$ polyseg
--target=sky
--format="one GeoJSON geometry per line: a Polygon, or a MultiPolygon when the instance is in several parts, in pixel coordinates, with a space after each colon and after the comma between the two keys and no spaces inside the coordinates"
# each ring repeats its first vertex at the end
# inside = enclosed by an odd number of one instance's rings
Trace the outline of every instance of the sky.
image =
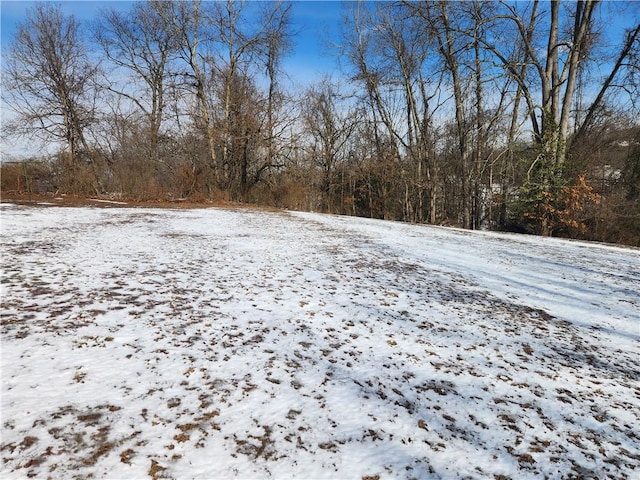
{"type": "MultiPolygon", "coordinates": [[[[283,68],[287,75],[291,87],[305,87],[327,75],[340,76],[337,59],[330,46],[330,39],[338,39],[344,2],[338,0],[310,1],[298,0],[293,2],[292,18],[295,44],[293,50],[283,61],[283,68]]],[[[640,1],[635,2],[608,2],[606,8],[600,9],[598,15],[602,15],[601,23],[609,25],[604,34],[611,38],[612,44],[617,44],[624,29],[637,20],[640,7],[640,1]],[[611,15],[615,11],[618,15],[611,15]]],[[[1,58],[4,59],[6,50],[19,25],[25,18],[26,13],[36,2],[30,1],[0,0],[1,15],[0,36],[1,58]]],[[[57,2],[65,14],[72,14],[80,21],[89,21],[97,17],[101,9],[112,8],[127,12],[131,7],[134,1],[63,1],[57,2]]],[[[13,156],[29,155],[24,150],[24,145],[13,145],[5,139],[0,150],[0,161],[9,153],[13,156]]],[[[0,117],[3,122],[10,114],[3,108],[0,117]]]]}
{"type": "MultiPolygon", "coordinates": [[[[337,62],[330,52],[328,38],[335,38],[339,30],[342,8],[342,1],[294,1],[292,15],[294,38],[295,44],[293,50],[283,61],[283,68],[293,86],[306,87],[316,80],[335,71],[337,62]]],[[[27,11],[37,3],[33,1],[10,1],[0,0],[1,13],[0,42],[2,59],[19,25],[25,18],[27,11]]],[[[101,10],[107,8],[128,11],[134,2],[130,1],[85,1],[63,1],[57,2],[61,7],[64,14],[73,14],[80,22],[89,22],[98,16],[101,10]]],[[[28,155],[32,153],[22,142],[13,144],[8,138],[3,140],[0,159],[28,155]]],[[[10,113],[4,111],[0,118],[5,120],[10,113]]]]}
{"type": "MultiPolygon", "coordinates": [[[[284,64],[293,81],[305,84],[332,71],[336,63],[328,52],[327,46],[327,38],[336,34],[341,20],[342,2],[337,1],[294,1],[292,19],[296,45],[284,64]]],[[[86,0],[82,1],[67,1],[57,2],[65,14],[73,14],[79,21],[90,21],[98,16],[101,10],[107,8],[128,11],[134,2],[128,1],[99,1],[86,0]]],[[[9,1],[1,0],[0,4],[1,10],[1,42],[3,53],[14,35],[20,22],[24,20],[27,10],[38,2],[28,1],[9,1]]]]}

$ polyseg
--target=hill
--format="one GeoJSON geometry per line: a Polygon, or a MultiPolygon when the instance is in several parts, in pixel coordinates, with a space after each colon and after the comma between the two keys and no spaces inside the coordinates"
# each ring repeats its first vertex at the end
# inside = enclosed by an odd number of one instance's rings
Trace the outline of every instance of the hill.
{"type": "Polygon", "coordinates": [[[638,471],[640,445],[639,425],[640,369],[638,365],[640,257],[639,250],[554,239],[458,230],[316,214],[235,209],[50,208],[2,204],[0,237],[2,256],[2,478],[46,477],[141,478],[630,478],[638,471]]]}

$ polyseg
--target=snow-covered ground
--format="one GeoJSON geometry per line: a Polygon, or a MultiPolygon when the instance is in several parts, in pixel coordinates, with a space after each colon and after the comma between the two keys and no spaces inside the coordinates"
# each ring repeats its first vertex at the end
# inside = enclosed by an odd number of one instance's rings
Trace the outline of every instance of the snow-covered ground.
{"type": "Polygon", "coordinates": [[[2,380],[1,478],[321,478],[360,479],[413,478],[636,478],[640,473],[640,317],[640,250],[544,238],[465,231],[314,214],[215,209],[182,210],[36,207],[1,205],[2,380]]]}

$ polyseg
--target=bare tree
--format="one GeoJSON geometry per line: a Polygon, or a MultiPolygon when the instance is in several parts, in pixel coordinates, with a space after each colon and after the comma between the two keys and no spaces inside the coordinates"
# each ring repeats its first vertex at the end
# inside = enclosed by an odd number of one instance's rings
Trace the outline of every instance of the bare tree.
{"type": "Polygon", "coordinates": [[[302,114],[306,132],[309,139],[308,154],[311,159],[312,168],[318,170],[319,176],[318,186],[321,194],[322,210],[335,213],[336,205],[335,199],[337,188],[340,184],[336,174],[339,166],[348,159],[348,144],[357,126],[357,116],[355,111],[349,108],[342,100],[338,85],[333,82],[328,78],[324,78],[318,85],[310,87],[304,96],[302,107],[302,114]]]}
{"type": "MultiPolygon", "coordinates": [[[[633,102],[640,98],[640,90],[637,77],[640,72],[640,23],[633,28],[626,31],[624,37],[623,43],[617,56],[614,64],[606,78],[603,82],[598,93],[587,110],[586,116],[580,124],[576,126],[577,132],[573,140],[575,142],[581,141],[593,125],[596,113],[603,103],[605,95],[616,86],[614,82],[621,71],[626,69],[626,78],[618,88],[626,89],[631,97],[633,102]]],[[[640,106],[634,105],[636,112],[640,112],[640,106]]]]}
{"type": "MultiPolygon", "coordinates": [[[[521,92],[526,98],[532,130],[546,160],[556,167],[562,167],[566,159],[570,138],[570,122],[580,67],[587,58],[587,45],[594,28],[594,14],[599,0],[580,0],[565,6],[566,14],[561,8],[560,1],[555,0],[550,3],[548,12],[540,12],[538,0],[531,3],[531,13],[526,18],[518,8],[518,4],[503,6],[506,10],[501,19],[501,25],[507,25],[505,21],[512,21],[524,50],[524,56],[517,62],[504,50],[485,39],[480,39],[485,47],[492,52],[518,83],[521,92]],[[537,89],[533,87],[527,66],[536,73],[539,81],[540,101],[536,101],[535,96],[537,89]],[[538,44],[544,38],[547,46],[543,50],[538,44]],[[563,29],[563,20],[570,23],[563,29]]],[[[611,74],[602,85],[602,94],[606,91],[638,36],[640,30],[636,28],[628,34],[617,61],[612,68],[611,74]]],[[[602,95],[597,95],[589,110],[597,108],[602,99],[602,95]]]]}
{"type": "MultiPolygon", "coordinates": [[[[531,3],[502,4],[504,11],[495,25],[508,30],[510,25],[514,27],[517,45],[521,45],[523,52],[519,58],[511,54],[514,44],[512,35],[501,46],[485,38],[479,39],[487,50],[491,52],[518,84],[518,94],[526,100],[527,112],[538,149],[538,153],[528,167],[522,198],[530,197],[534,200],[541,197],[553,202],[556,195],[566,183],[563,173],[571,147],[584,136],[592,124],[594,115],[602,107],[605,95],[614,85],[614,80],[628,59],[632,58],[633,46],[637,42],[640,31],[638,25],[627,32],[608,74],[596,89],[597,93],[587,109],[584,119],[574,114],[579,73],[594,51],[596,17],[595,12],[601,2],[597,0],[582,0],[563,4],[559,1],[542,4],[537,0],[531,3]],[[549,5],[546,12],[541,5],[549,5]],[[577,124],[571,125],[572,116],[577,124]]],[[[543,224],[540,231],[547,233],[552,230],[543,224]]],[[[519,112],[515,109],[513,115],[514,121],[519,112]]]]}
{"type": "MultiPolygon", "coordinates": [[[[182,71],[185,91],[193,93],[195,98],[191,113],[197,127],[204,132],[209,148],[209,161],[206,169],[211,175],[213,181],[208,188],[210,193],[215,189],[226,192],[237,198],[243,198],[253,182],[247,172],[254,171],[254,180],[270,166],[273,154],[273,142],[265,155],[251,157],[253,162],[259,162],[260,166],[256,169],[244,163],[249,157],[236,150],[243,140],[234,137],[238,132],[239,118],[246,114],[247,101],[256,101],[256,96],[252,94],[250,99],[242,97],[242,93],[255,90],[247,81],[258,76],[262,66],[266,67],[269,85],[265,121],[250,129],[256,137],[251,141],[257,145],[259,137],[270,139],[274,135],[278,64],[287,46],[287,36],[289,5],[282,2],[265,3],[261,11],[250,11],[245,2],[231,0],[209,3],[193,0],[189,2],[171,1],[161,8],[161,14],[176,36],[180,45],[180,57],[187,67],[187,72],[182,71]],[[247,21],[248,15],[253,15],[251,21],[247,21]]],[[[255,111],[262,109],[264,105],[253,105],[251,109],[255,111]]]]}
{"type": "Polygon", "coordinates": [[[248,189],[246,178],[240,172],[247,171],[246,158],[230,150],[230,146],[237,142],[233,137],[237,120],[234,116],[242,110],[237,103],[240,99],[234,89],[243,87],[236,85],[238,79],[255,77],[260,74],[259,66],[264,65],[266,69],[268,87],[266,111],[266,124],[262,123],[256,134],[266,140],[267,146],[266,154],[255,171],[259,175],[269,167],[273,159],[274,147],[272,140],[275,124],[275,112],[277,92],[277,76],[281,59],[288,46],[288,36],[290,4],[280,1],[263,3],[260,10],[250,11],[244,1],[228,0],[214,4],[212,15],[212,26],[219,41],[215,63],[224,91],[222,98],[222,114],[218,123],[221,136],[221,163],[223,167],[225,187],[234,184],[240,187],[239,195],[244,198],[248,189]],[[249,15],[254,15],[253,22],[246,21],[249,15]]]}
{"type": "Polygon", "coordinates": [[[94,122],[96,108],[94,87],[98,66],[90,60],[83,38],[80,25],[73,16],[65,17],[59,7],[52,4],[36,4],[34,8],[28,11],[25,21],[20,25],[9,50],[6,73],[6,101],[19,116],[13,127],[16,133],[39,136],[44,139],[63,142],[66,147],[66,168],[72,190],[80,189],[78,171],[81,161],[91,162],[85,131],[94,122]]]}
{"type": "Polygon", "coordinates": [[[278,153],[283,149],[278,147],[278,141],[282,139],[291,122],[285,115],[282,119],[279,115],[287,102],[279,80],[282,72],[281,67],[283,57],[292,49],[291,16],[291,3],[278,2],[274,6],[267,4],[261,14],[266,19],[267,27],[265,31],[262,50],[262,56],[268,80],[268,87],[266,121],[265,131],[267,146],[267,152],[266,157],[259,168],[259,173],[279,166],[277,159],[278,153]]]}
{"type": "Polygon", "coordinates": [[[403,175],[398,178],[404,183],[403,218],[412,221],[435,220],[435,187],[436,167],[434,161],[431,122],[434,109],[430,104],[435,94],[427,88],[429,82],[427,60],[428,51],[430,46],[428,32],[416,26],[406,11],[391,3],[370,4],[356,2],[345,17],[344,52],[352,70],[351,81],[362,89],[362,101],[370,116],[370,137],[375,146],[375,158],[368,164],[379,171],[383,163],[394,162],[400,165],[404,157],[410,159],[399,168],[403,175]]]}
{"type": "Polygon", "coordinates": [[[105,80],[107,89],[129,100],[140,110],[146,119],[150,144],[151,158],[158,160],[158,144],[167,101],[166,94],[168,86],[169,65],[174,58],[178,47],[175,31],[165,24],[165,19],[160,13],[167,8],[167,2],[147,2],[134,3],[131,12],[123,13],[113,9],[104,11],[100,20],[94,27],[95,36],[108,60],[130,74],[128,78],[118,81],[117,75],[110,74],[105,80]]]}
{"type": "Polygon", "coordinates": [[[210,43],[215,41],[215,35],[211,28],[211,14],[201,0],[184,1],[152,2],[151,5],[162,19],[164,25],[178,44],[179,51],[178,56],[187,69],[176,67],[174,74],[182,79],[179,88],[186,94],[193,94],[194,102],[185,100],[190,108],[190,115],[194,122],[196,129],[203,132],[208,147],[206,161],[192,165],[193,172],[200,180],[206,190],[206,195],[211,196],[220,180],[220,170],[218,148],[219,139],[214,123],[214,113],[215,105],[211,95],[211,66],[212,52],[210,43]]]}
{"type": "Polygon", "coordinates": [[[478,201],[477,181],[479,163],[482,152],[481,140],[483,125],[483,111],[484,105],[482,88],[483,80],[481,50],[478,39],[481,35],[484,12],[476,2],[451,2],[439,1],[416,4],[409,2],[404,3],[412,13],[423,20],[423,27],[431,33],[452,93],[459,162],[462,224],[464,228],[478,228],[478,221],[474,211],[478,201]],[[472,72],[471,78],[464,74],[466,70],[472,72]]]}

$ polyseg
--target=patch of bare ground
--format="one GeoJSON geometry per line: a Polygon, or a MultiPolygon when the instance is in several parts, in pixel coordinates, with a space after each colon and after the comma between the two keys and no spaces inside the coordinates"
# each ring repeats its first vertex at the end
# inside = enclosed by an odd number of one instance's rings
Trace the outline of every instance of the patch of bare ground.
{"type": "MultiPolygon", "coordinates": [[[[15,472],[28,478],[38,477],[46,471],[54,477],[59,473],[63,476],[74,468],[92,467],[103,457],[110,454],[123,444],[132,442],[141,432],[135,431],[128,435],[120,435],[114,432],[112,426],[116,423],[117,413],[122,408],[108,403],[80,409],[71,405],[50,412],[48,416],[39,418],[32,424],[32,430],[37,431],[39,436],[26,435],[21,442],[2,443],[0,450],[4,463],[13,464],[15,472]],[[22,462],[14,462],[18,458],[22,458],[22,462]]],[[[124,459],[130,459],[134,454],[133,449],[122,453],[124,459]]]]}
{"type": "Polygon", "coordinates": [[[49,207],[53,206],[70,207],[124,208],[150,208],[173,209],[217,208],[240,209],[247,208],[265,211],[282,211],[277,208],[264,205],[235,202],[224,200],[202,200],[198,201],[186,198],[171,199],[141,200],[133,198],[108,196],[84,196],[61,194],[34,194],[9,192],[0,194],[0,203],[10,203],[27,206],[49,207]]]}

